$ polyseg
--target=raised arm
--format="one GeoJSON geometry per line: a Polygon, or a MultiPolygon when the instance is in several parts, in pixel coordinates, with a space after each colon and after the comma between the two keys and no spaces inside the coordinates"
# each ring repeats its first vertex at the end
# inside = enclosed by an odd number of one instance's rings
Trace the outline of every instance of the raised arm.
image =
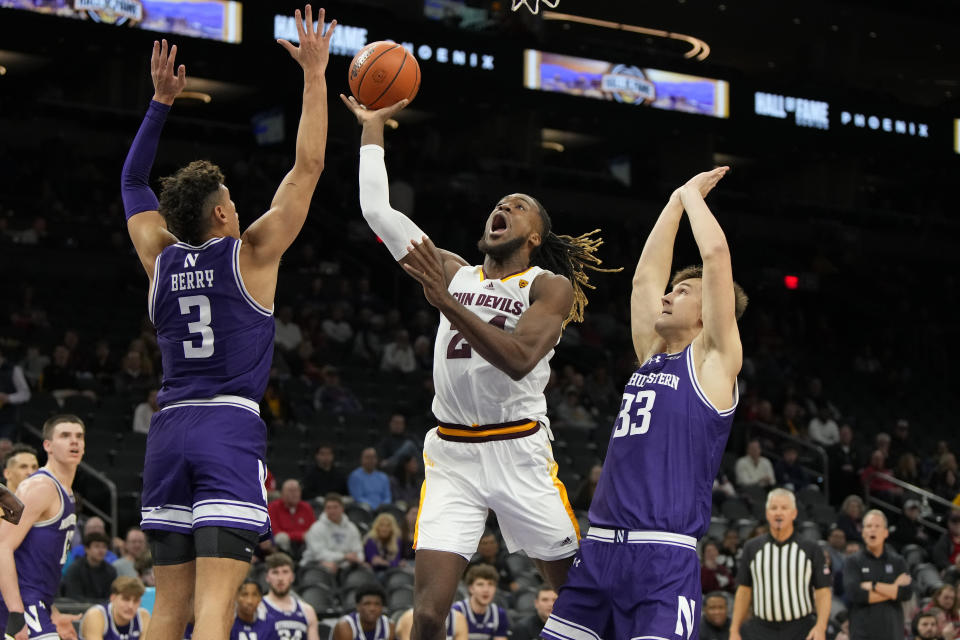
{"type": "Polygon", "coordinates": [[[634,274],[631,298],[631,332],[637,359],[642,363],[650,356],[659,351],[662,341],[658,336],[654,328],[655,323],[663,308],[661,299],[669,282],[675,238],[683,212],[683,208],[678,191],[674,191],[647,238],[634,274]]]}
{"type": "Polygon", "coordinates": [[[150,172],[155,158],[161,132],[171,106],[186,84],[185,66],[181,64],[174,75],[177,46],[169,48],[166,39],[154,43],[151,59],[151,75],[155,91],[147,112],[125,160],[121,175],[121,190],[128,231],[138,256],[148,276],[152,278],[156,258],[164,248],[178,240],[167,230],[166,222],[158,212],[159,204],[156,196],[149,185],[150,172]]]}
{"type": "Polygon", "coordinates": [[[325,10],[320,8],[316,30],[314,26],[312,8],[307,4],[302,16],[300,10],[296,10],[295,17],[300,42],[298,47],[283,39],[278,41],[302,67],[304,76],[302,111],[297,134],[294,166],[284,178],[275,194],[269,210],[247,228],[242,237],[241,270],[248,285],[263,290],[260,297],[272,299],[276,273],[281,256],[297,237],[306,219],[315,188],[324,167],[328,122],[327,90],[325,73],[329,57],[329,44],[336,25],[334,19],[324,35],[325,10]],[[259,275],[267,281],[264,287],[258,286],[259,275]]]}
{"type": "Polygon", "coordinates": [[[726,373],[735,377],[742,364],[742,350],[735,312],[735,299],[730,252],[724,233],[704,201],[704,197],[728,171],[729,167],[720,167],[710,171],[699,174],[686,183],[680,190],[680,197],[687,214],[703,265],[702,292],[702,341],[707,354],[716,353],[726,373]]]}
{"type": "Polygon", "coordinates": [[[415,241],[403,268],[423,285],[426,300],[446,317],[476,353],[515,380],[519,380],[533,369],[536,365],[556,344],[561,334],[563,323],[572,308],[574,298],[572,285],[564,276],[540,274],[532,283],[530,307],[524,311],[512,334],[485,321],[469,310],[448,292],[443,272],[443,257],[430,240],[424,236],[422,244],[415,241]]]}
{"type": "MultiPolygon", "coordinates": [[[[357,102],[355,98],[340,94],[340,98],[362,126],[359,177],[360,205],[363,216],[370,227],[384,243],[394,258],[402,265],[408,261],[407,249],[413,241],[418,241],[426,235],[407,215],[392,208],[389,201],[388,177],[385,164],[384,131],[385,122],[409,103],[406,99],[389,107],[371,111],[357,102]]],[[[447,282],[460,267],[468,263],[454,253],[440,250],[443,260],[445,277],[447,282]]]]}

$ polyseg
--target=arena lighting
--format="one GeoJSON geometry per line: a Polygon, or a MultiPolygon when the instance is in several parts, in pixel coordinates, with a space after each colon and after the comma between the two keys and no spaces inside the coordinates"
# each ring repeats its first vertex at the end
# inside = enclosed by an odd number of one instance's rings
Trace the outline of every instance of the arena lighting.
{"type": "Polygon", "coordinates": [[[798,289],[799,281],[799,277],[794,275],[785,275],[783,280],[786,288],[790,290],[794,290],[798,289]]]}
{"type": "Polygon", "coordinates": [[[177,99],[191,99],[200,101],[206,104],[211,102],[212,98],[210,94],[198,91],[182,91],[177,97],[177,99]]]}
{"type": "Polygon", "coordinates": [[[682,41],[690,44],[691,49],[684,54],[684,58],[696,58],[699,62],[704,60],[710,55],[710,47],[706,42],[693,36],[661,30],[597,19],[545,10],[542,15],[545,20],[553,20],[575,22],[605,28],[682,41]]]}
{"type": "Polygon", "coordinates": [[[551,141],[542,141],[541,146],[543,149],[547,149],[562,153],[565,149],[564,145],[560,143],[551,141]]]}

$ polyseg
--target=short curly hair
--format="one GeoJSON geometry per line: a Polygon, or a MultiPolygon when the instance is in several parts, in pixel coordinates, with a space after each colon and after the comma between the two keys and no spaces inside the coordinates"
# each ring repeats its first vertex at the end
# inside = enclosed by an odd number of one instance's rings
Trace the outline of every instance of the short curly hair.
{"type": "Polygon", "coordinates": [[[211,198],[219,194],[219,188],[225,178],[217,165],[205,160],[197,160],[180,169],[174,175],[161,178],[161,192],[159,200],[159,211],[166,221],[169,231],[181,241],[194,245],[201,244],[209,227],[209,219],[206,213],[212,204],[211,198]]]}

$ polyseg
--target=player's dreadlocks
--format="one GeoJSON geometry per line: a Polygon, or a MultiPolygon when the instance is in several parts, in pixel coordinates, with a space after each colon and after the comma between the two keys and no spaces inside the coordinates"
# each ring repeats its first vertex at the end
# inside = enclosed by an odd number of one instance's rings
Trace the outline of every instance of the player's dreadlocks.
{"type": "Polygon", "coordinates": [[[595,234],[600,233],[600,228],[576,237],[555,234],[552,230],[552,222],[548,213],[541,203],[534,198],[530,198],[536,203],[543,226],[541,245],[531,255],[531,264],[568,278],[573,286],[574,296],[574,303],[563,325],[564,329],[571,321],[582,322],[584,309],[589,304],[584,288],[596,289],[590,282],[586,269],[599,272],[620,272],[622,268],[610,269],[598,268],[602,261],[596,254],[597,249],[603,244],[603,239],[595,234]]]}

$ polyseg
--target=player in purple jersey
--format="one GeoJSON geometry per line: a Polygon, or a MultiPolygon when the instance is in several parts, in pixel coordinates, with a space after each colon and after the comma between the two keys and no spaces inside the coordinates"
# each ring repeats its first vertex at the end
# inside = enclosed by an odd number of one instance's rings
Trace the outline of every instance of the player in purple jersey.
{"type": "Polygon", "coordinates": [[[149,186],[149,176],[163,123],[172,103],[186,85],[185,67],[175,68],[176,48],[155,41],[150,65],[155,94],[123,167],[122,190],[129,234],[150,280],[148,310],[155,325],[163,363],[163,387],[158,397],[161,410],[152,417],[144,466],[141,527],[148,532],[154,559],[157,593],[149,640],[181,640],[192,609],[195,619],[195,636],[204,640],[227,640],[234,600],[260,536],[268,528],[264,488],[265,426],[259,416],[259,404],[269,376],[274,334],[272,311],[280,259],[302,228],[324,163],[327,128],[327,91],[324,77],[335,20],[323,35],[325,12],[320,8],[317,30],[309,4],[295,16],[301,46],[279,41],[304,70],[303,109],[297,136],[295,164],[277,190],[269,209],[241,234],[238,213],[219,169],[207,161],[196,161],[164,180],[159,202],[149,186]]]}
{"type": "Polygon", "coordinates": [[[267,571],[266,579],[269,589],[261,604],[270,633],[269,640],[319,640],[319,622],[315,611],[312,606],[296,597],[291,591],[295,578],[294,561],[285,553],[274,553],[266,558],[267,571]]]}
{"type": "MultiPolygon", "coordinates": [[[[69,544],[76,526],[75,502],[71,489],[75,474],[84,452],[84,424],[77,416],[59,415],[48,420],[43,427],[43,447],[48,457],[47,464],[18,485],[16,496],[25,504],[18,524],[0,521],[0,629],[6,629],[6,634],[20,640],[28,638],[58,638],[58,625],[54,622],[53,601],[59,590],[62,568],[69,550],[69,544]]],[[[75,634],[72,628],[64,634],[75,634]]]]}
{"type": "Polygon", "coordinates": [[[390,620],[383,612],[386,602],[386,595],[380,585],[374,583],[359,588],[355,595],[356,610],[345,615],[337,622],[333,630],[332,640],[394,640],[395,636],[394,624],[390,620]]]}
{"type": "Polygon", "coordinates": [[[127,576],[120,576],[111,585],[111,591],[108,603],[95,605],[86,611],[81,622],[81,632],[82,640],[139,640],[145,634],[150,622],[150,613],[144,608],[140,607],[141,600],[146,588],[139,578],[127,576]]]}
{"type": "Polygon", "coordinates": [[[628,380],[589,514],[591,526],[541,636],[550,640],[646,639],[698,638],[701,594],[700,568],[695,544],[710,523],[712,486],[731,427],[738,398],[735,382],[743,358],[737,322],[747,303],[746,294],[733,282],[730,254],[723,232],[703,200],[729,169],[722,167],[699,174],[674,192],[647,239],[634,276],[631,303],[632,338],[640,367],[628,380]],[[703,267],[689,267],[670,277],[674,240],[685,209],[703,262],[703,267]]]}
{"type": "Polygon", "coordinates": [[[272,630],[266,619],[266,608],[261,606],[262,596],[258,582],[247,578],[239,588],[236,601],[236,616],[230,634],[230,640],[268,640],[272,630]]]}

